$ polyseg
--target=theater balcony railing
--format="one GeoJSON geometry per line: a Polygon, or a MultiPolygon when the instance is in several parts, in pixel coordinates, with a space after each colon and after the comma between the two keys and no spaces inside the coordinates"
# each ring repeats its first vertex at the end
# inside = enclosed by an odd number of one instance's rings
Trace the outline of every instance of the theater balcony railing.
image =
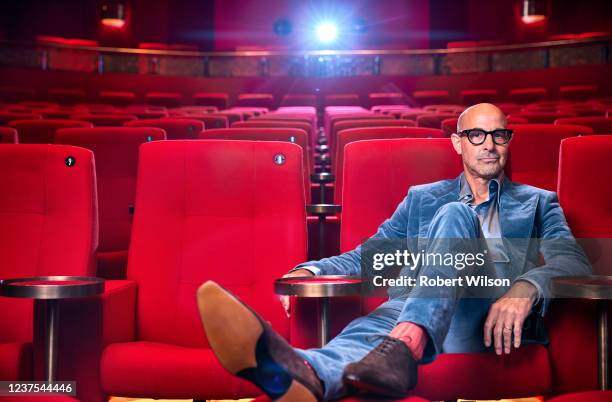
{"type": "Polygon", "coordinates": [[[77,47],[58,44],[37,44],[0,41],[0,67],[29,68],[48,70],[81,71],[103,74],[108,73],[121,73],[207,77],[272,77],[285,76],[308,77],[369,76],[398,76],[445,75],[472,73],[511,71],[600,64],[610,63],[612,36],[602,37],[471,48],[413,50],[330,50],[291,52],[264,51],[212,52],[177,51],[101,47],[77,47]]]}

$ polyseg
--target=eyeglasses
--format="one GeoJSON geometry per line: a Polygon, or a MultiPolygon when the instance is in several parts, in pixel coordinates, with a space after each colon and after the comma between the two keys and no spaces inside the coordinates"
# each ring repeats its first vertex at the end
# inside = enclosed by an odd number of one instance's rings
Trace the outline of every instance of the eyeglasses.
{"type": "Polygon", "coordinates": [[[503,145],[507,144],[510,140],[514,131],[510,129],[497,129],[490,131],[482,130],[484,129],[475,128],[473,129],[469,129],[463,130],[457,133],[460,136],[466,136],[471,144],[476,145],[480,145],[484,143],[486,139],[486,136],[490,134],[492,138],[494,143],[498,145],[503,145]]]}

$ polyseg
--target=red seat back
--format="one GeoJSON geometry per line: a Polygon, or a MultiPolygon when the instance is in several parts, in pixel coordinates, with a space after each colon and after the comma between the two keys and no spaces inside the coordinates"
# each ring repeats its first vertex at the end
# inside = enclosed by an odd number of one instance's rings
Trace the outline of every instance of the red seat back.
{"type": "Polygon", "coordinates": [[[306,222],[300,146],[289,143],[271,142],[202,140],[152,142],[141,147],[138,176],[136,206],[128,266],[128,278],[139,282],[137,331],[140,340],[195,347],[208,347],[196,306],[195,290],[206,280],[214,280],[234,293],[271,323],[284,336],[288,336],[288,321],[273,290],[273,281],[306,258],[306,222]]]}
{"type": "Polygon", "coordinates": [[[37,120],[42,118],[40,114],[22,113],[17,113],[2,111],[0,111],[0,126],[8,126],[11,121],[18,120],[37,120]]]}
{"type": "Polygon", "coordinates": [[[146,94],[146,100],[147,104],[156,106],[173,107],[177,107],[181,105],[182,99],[181,94],[173,92],[150,92],[146,94]]]}
{"type": "Polygon", "coordinates": [[[476,104],[485,102],[492,103],[497,101],[498,95],[498,91],[495,89],[474,89],[470,90],[462,90],[460,93],[462,104],[470,106],[476,104]]]}
{"type": "Polygon", "coordinates": [[[523,112],[521,113],[515,113],[508,116],[509,119],[516,118],[522,118],[527,120],[531,124],[553,124],[555,120],[562,118],[573,117],[577,115],[572,112],[523,112]]]}
{"type": "Polygon", "coordinates": [[[506,170],[513,181],[530,185],[552,191],[556,191],[557,185],[557,175],[559,155],[559,148],[561,140],[569,137],[592,134],[592,130],[588,127],[569,125],[535,124],[521,124],[508,126],[515,131],[510,144],[510,152],[506,170]]]}
{"type": "MultiPolygon", "coordinates": [[[[345,147],[343,199],[341,218],[340,248],[341,252],[351,250],[375,233],[377,228],[384,220],[389,218],[406,195],[410,186],[446,179],[454,179],[462,170],[462,160],[453,149],[450,139],[421,139],[410,138],[406,139],[385,139],[353,142],[345,147]]],[[[382,302],[377,298],[364,299],[364,310],[369,311],[382,302]]]]}
{"type": "Polygon", "coordinates": [[[166,137],[168,140],[183,139],[197,139],[200,132],[204,130],[204,124],[201,120],[191,119],[164,118],[162,119],[145,119],[129,121],[124,124],[125,127],[154,127],[162,129],[166,132],[166,137]]]}
{"type": "Polygon", "coordinates": [[[178,116],[174,118],[179,119],[183,119],[198,120],[204,123],[204,129],[214,129],[229,128],[229,120],[227,116],[216,114],[193,114],[185,117],[178,116]]]}
{"type": "Polygon", "coordinates": [[[165,139],[165,133],[161,129],[153,128],[99,127],[97,128],[75,128],[61,129],[56,132],[55,139],[56,143],[73,145],[89,149],[94,152],[96,163],[97,182],[100,225],[100,238],[98,251],[102,252],[124,250],[128,250],[132,218],[131,208],[134,204],[139,146],[146,142],[165,139]]]}
{"type": "Polygon", "coordinates": [[[571,118],[563,118],[555,120],[555,124],[569,124],[576,125],[587,126],[592,128],[595,134],[612,134],[612,117],[573,117],[571,118]]]}
{"type": "Polygon", "coordinates": [[[343,185],[345,172],[345,168],[346,146],[352,142],[359,141],[381,139],[414,138],[443,138],[444,134],[441,130],[437,129],[417,127],[367,127],[365,128],[358,128],[343,130],[338,133],[338,143],[334,159],[333,170],[336,176],[334,196],[334,203],[338,204],[342,204],[343,185]]]}
{"type": "Polygon", "coordinates": [[[324,96],[324,107],[331,106],[360,106],[361,104],[360,99],[358,94],[329,94],[324,96]]]}
{"type": "Polygon", "coordinates": [[[41,120],[18,120],[10,122],[9,125],[18,131],[20,143],[30,143],[49,144],[54,142],[54,136],[56,131],[61,128],[80,127],[93,127],[92,123],[84,121],[56,119],[43,119],[41,120]]]}
{"type": "Polygon", "coordinates": [[[133,115],[111,114],[107,115],[101,114],[80,114],[78,115],[73,115],[69,118],[72,120],[77,120],[86,121],[91,123],[97,127],[120,127],[125,123],[132,120],[136,120],[138,118],[133,115]]]}
{"type": "Polygon", "coordinates": [[[511,102],[522,104],[535,102],[542,101],[546,96],[547,92],[545,88],[539,87],[534,87],[530,88],[521,88],[511,89],[508,94],[511,102]]]}
{"type": "MultiPolygon", "coordinates": [[[[94,160],[90,150],[69,146],[33,144],[21,145],[0,144],[0,186],[2,193],[0,200],[0,279],[54,275],[94,275],[93,253],[97,245],[97,220],[94,160]]],[[[0,297],[0,342],[32,341],[32,304],[30,300],[0,297]]]]}
{"type": "Polygon", "coordinates": [[[280,106],[308,106],[317,107],[317,99],[315,95],[309,94],[288,94],[284,95],[280,106]]]}
{"type": "Polygon", "coordinates": [[[452,118],[458,116],[454,113],[438,113],[434,114],[418,116],[416,120],[417,126],[422,127],[441,129],[442,120],[443,121],[447,119],[452,118]]]}
{"type": "Polygon", "coordinates": [[[268,93],[243,93],[238,95],[237,100],[236,106],[243,107],[261,107],[271,109],[275,107],[274,96],[268,93]]]}
{"type": "Polygon", "coordinates": [[[12,128],[6,127],[0,127],[0,143],[18,143],[18,135],[16,130],[12,128]]]}

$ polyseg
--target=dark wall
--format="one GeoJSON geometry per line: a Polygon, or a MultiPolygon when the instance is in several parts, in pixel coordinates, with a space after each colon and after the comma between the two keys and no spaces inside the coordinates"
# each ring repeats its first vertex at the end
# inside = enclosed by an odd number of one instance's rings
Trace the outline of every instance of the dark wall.
{"type": "Polygon", "coordinates": [[[99,22],[100,0],[1,0],[0,5],[0,39],[21,40],[33,40],[36,35],[50,35],[96,39],[103,44],[113,46],[133,46],[140,42],[188,43],[198,45],[204,49],[231,49],[244,47],[309,48],[317,47],[309,31],[316,20],[329,18],[338,20],[342,28],[350,29],[355,18],[363,18],[369,28],[365,34],[346,34],[339,46],[346,48],[400,48],[443,47],[451,40],[501,40],[509,42],[539,40],[551,35],[592,31],[612,31],[612,0],[582,0],[578,3],[560,0],[549,0],[549,18],[543,23],[525,26],[520,19],[520,0],[269,0],[123,0],[128,10],[127,25],[121,29],[103,28],[99,22]],[[278,37],[271,28],[278,17],[285,17],[292,21],[294,31],[286,37],[278,37]]]}

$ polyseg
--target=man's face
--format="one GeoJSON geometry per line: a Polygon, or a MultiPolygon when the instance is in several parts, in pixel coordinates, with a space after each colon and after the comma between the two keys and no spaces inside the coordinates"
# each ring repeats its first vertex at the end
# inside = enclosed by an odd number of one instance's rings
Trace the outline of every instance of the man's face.
{"type": "MultiPolygon", "coordinates": [[[[474,145],[468,140],[467,136],[460,136],[453,134],[451,138],[456,152],[462,156],[464,167],[474,176],[489,180],[498,177],[503,170],[507,160],[508,150],[509,143],[503,145],[499,145],[494,142],[491,135],[486,135],[485,141],[479,145],[474,145]]],[[[481,111],[474,110],[466,114],[462,120],[460,130],[465,130],[474,128],[478,128],[489,131],[506,128],[504,115],[492,109],[487,108],[481,111]]]]}

